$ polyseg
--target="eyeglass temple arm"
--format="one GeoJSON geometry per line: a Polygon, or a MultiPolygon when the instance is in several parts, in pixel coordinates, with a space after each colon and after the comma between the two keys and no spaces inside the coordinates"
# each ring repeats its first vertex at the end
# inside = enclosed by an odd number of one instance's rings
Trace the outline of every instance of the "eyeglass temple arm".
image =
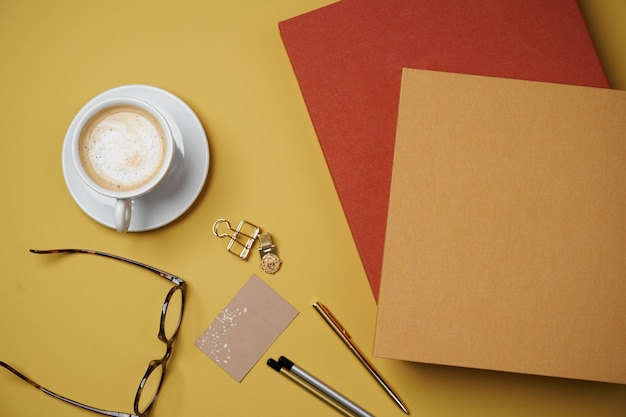
{"type": "Polygon", "coordinates": [[[114,412],[100,409],[83,404],[62,396],[54,392],[49,390],[35,382],[3,361],[0,361],[0,365],[10,371],[15,375],[46,394],[62,401],[99,414],[114,417],[140,417],[138,415],[119,412],[114,412]]]}
{"type": "Polygon", "coordinates": [[[52,249],[46,250],[30,249],[30,252],[37,254],[73,253],[91,254],[105,257],[129,263],[149,270],[177,285],[181,285],[185,283],[184,280],[174,275],[146,264],[126,258],[112,254],[94,250],[82,249],[52,249]]]}

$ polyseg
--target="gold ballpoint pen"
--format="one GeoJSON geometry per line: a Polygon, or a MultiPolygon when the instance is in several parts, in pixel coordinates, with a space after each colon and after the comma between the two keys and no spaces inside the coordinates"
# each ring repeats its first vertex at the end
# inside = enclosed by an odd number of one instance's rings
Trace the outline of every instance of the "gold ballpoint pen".
{"type": "Polygon", "coordinates": [[[409,414],[407,407],[403,403],[398,396],[393,390],[363,353],[352,340],[350,335],[346,330],[330,311],[328,308],[318,301],[313,304],[313,306],[316,310],[346,345],[378,383],[403,411],[404,413],[409,414]]]}

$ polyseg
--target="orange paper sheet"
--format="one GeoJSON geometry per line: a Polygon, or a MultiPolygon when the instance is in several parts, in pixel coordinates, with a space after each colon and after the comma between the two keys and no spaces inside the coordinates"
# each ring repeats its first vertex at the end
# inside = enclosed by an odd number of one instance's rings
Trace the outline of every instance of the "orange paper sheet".
{"type": "Polygon", "coordinates": [[[375,356],[422,362],[626,384],[626,92],[622,91],[448,73],[404,69],[402,83],[375,345],[375,356]]]}

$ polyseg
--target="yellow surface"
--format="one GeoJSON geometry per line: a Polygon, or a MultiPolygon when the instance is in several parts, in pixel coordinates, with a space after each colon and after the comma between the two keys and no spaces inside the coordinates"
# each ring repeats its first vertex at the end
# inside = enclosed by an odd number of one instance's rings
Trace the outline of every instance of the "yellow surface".
{"type": "Polygon", "coordinates": [[[608,79],[612,88],[626,90],[626,1],[622,0],[577,0],[584,16],[590,33],[608,79]]]}
{"type": "MultiPolygon", "coordinates": [[[[74,399],[112,410],[131,411],[136,385],[150,359],[160,357],[164,350],[156,338],[158,312],[168,285],[127,265],[88,256],[46,258],[28,253],[28,248],[83,247],[113,252],[157,266],[183,277],[189,284],[186,315],[154,416],[306,416],[333,415],[333,410],[263,364],[268,357],[287,356],[378,416],[403,415],[366,373],[311,307],[316,298],[326,303],[343,322],[364,351],[371,353],[376,307],[292,71],[278,34],[277,22],[329,3],[323,0],[277,1],[56,1],[0,0],[0,116],[3,129],[0,173],[3,179],[0,314],[0,360],[9,362],[46,387],[74,399]],[[167,89],[185,100],[199,116],[209,137],[211,160],[209,179],[195,206],[179,220],[157,231],[122,235],[93,221],[76,205],[66,188],[61,169],[61,147],[65,133],[75,113],[92,97],[112,87],[135,83],[150,84],[167,89]],[[254,272],[299,310],[300,314],[240,384],[234,381],[193,345],[194,341],[254,272]],[[211,236],[211,224],[221,216],[236,222],[244,218],[271,232],[285,265],[274,277],[261,272],[255,252],[247,263],[225,252],[225,241],[211,236]]],[[[626,386],[406,363],[373,359],[416,416],[555,416],[622,416],[626,414],[626,386]]],[[[0,368],[0,416],[52,415],[79,416],[93,415],[49,397],[0,368]]],[[[624,50],[624,39],[613,42],[610,36],[605,51],[624,50]]],[[[597,5],[620,11],[622,27],[626,20],[623,10],[616,2],[597,5]]],[[[615,70],[615,86],[624,84],[624,66],[615,70]]],[[[598,24],[598,30],[610,33],[609,25],[598,24]]]]}

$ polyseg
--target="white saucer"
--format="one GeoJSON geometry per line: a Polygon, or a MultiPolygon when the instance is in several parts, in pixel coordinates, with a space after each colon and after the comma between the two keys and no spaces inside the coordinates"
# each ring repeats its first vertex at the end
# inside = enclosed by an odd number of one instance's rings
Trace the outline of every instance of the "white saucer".
{"type": "Polygon", "coordinates": [[[76,124],[89,105],[109,98],[120,97],[131,97],[148,101],[161,111],[172,127],[174,138],[178,147],[175,165],[162,184],[152,192],[133,201],[133,213],[129,229],[136,232],[150,230],[161,227],[175,220],[188,210],[203,189],[209,171],[209,149],[206,134],[200,121],[190,107],[178,97],[160,88],[144,85],[126,85],[109,90],[95,97],[81,109],[72,121],[66,134],[62,152],[62,162],[63,172],[68,189],[79,207],[88,215],[99,223],[114,229],[114,199],[98,194],[83,183],[76,172],[69,147],[70,138],[76,128],[76,124]]]}

